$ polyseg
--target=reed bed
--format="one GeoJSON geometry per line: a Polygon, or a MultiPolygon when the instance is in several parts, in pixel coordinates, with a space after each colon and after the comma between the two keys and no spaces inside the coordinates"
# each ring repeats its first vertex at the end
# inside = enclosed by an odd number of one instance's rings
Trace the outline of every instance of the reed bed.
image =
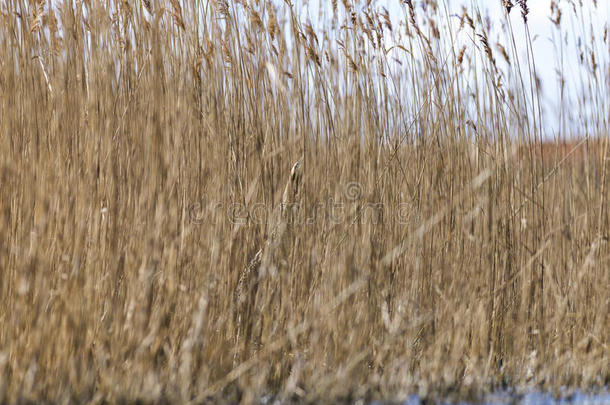
{"type": "Polygon", "coordinates": [[[497,42],[484,15],[472,6],[454,16],[443,1],[400,2],[401,15],[391,15],[381,2],[329,1],[321,16],[307,16],[302,3],[286,1],[0,1],[0,403],[153,403],[258,402],[272,398],[288,402],[327,402],[363,400],[401,401],[414,392],[426,399],[476,399],[495,389],[602,390],[609,385],[610,241],[609,52],[608,26],[589,25],[586,13],[573,2],[550,2],[558,45],[564,36],[587,34],[578,55],[576,76],[559,69],[558,85],[567,81],[558,116],[545,111],[536,75],[536,55],[521,56],[519,49],[531,49],[531,38],[517,45],[512,28],[527,23],[527,1],[505,1],[504,15],[493,17],[501,34],[497,42]],[[582,24],[565,28],[560,13],[572,15],[582,24]],[[549,120],[560,123],[558,134],[548,135],[549,120]]]}

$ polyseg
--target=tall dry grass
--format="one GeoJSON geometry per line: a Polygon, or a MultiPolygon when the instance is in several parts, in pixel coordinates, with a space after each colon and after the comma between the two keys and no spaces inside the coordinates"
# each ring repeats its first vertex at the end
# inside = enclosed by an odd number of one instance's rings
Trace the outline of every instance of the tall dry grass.
{"type": "MultiPolygon", "coordinates": [[[[496,45],[483,16],[474,8],[454,17],[443,2],[403,2],[398,18],[374,2],[330,1],[326,15],[309,23],[297,1],[49,1],[2,0],[0,8],[0,401],[199,403],[209,400],[255,402],[266,396],[298,401],[369,399],[399,400],[414,392],[426,398],[472,398],[499,387],[598,390],[609,383],[610,250],[608,109],[609,77],[607,25],[581,53],[578,76],[584,91],[574,106],[562,100],[560,139],[570,131],[568,107],[589,117],[577,164],[561,151],[551,160],[543,144],[546,120],[536,80],[536,55],[519,59],[519,49],[532,49],[531,42],[516,44],[511,28],[528,17],[526,0],[497,20],[503,24],[503,42],[496,45]]],[[[553,1],[557,37],[573,32],[563,24],[553,1]]],[[[561,3],[564,13],[575,13],[587,34],[586,14],[561,3]]]]}

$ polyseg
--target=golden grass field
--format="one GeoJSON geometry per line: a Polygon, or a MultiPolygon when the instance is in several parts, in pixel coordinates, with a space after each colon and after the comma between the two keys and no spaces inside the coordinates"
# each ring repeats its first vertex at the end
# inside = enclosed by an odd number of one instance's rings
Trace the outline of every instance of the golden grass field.
{"type": "Polygon", "coordinates": [[[550,10],[558,36],[571,33],[558,12],[574,13],[592,44],[576,64],[584,91],[573,105],[566,100],[562,112],[594,111],[585,131],[574,130],[566,115],[544,118],[537,85],[527,85],[536,74],[535,54],[517,64],[517,45],[510,24],[523,24],[528,2],[515,3],[510,15],[497,16],[506,35],[496,44],[476,8],[450,18],[443,2],[402,2],[399,24],[377,2],[330,1],[328,21],[314,26],[298,13],[299,1],[49,1],[1,0],[0,15],[0,403],[152,403],[257,402],[268,396],[288,402],[399,401],[414,393],[425,399],[476,399],[490,391],[509,388],[559,392],[560,387],[595,392],[609,386],[610,184],[608,27],[591,26],[577,5],[555,4],[550,10]],[[544,135],[547,120],[561,122],[558,144],[544,135]]]}

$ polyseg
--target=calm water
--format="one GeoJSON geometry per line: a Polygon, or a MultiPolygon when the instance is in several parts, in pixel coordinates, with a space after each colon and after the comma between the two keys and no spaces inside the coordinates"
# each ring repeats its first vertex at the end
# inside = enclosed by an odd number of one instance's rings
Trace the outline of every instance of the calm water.
{"type": "MultiPolygon", "coordinates": [[[[566,394],[560,398],[556,398],[552,394],[540,392],[531,392],[523,394],[518,394],[507,392],[502,392],[489,395],[483,400],[482,404],[495,404],[499,405],[504,404],[544,405],[560,404],[595,405],[610,405],[610,392],[606,389],[604,393],[598,394],[589,394],[577,392],[566,394]]],[[[404,405],[417,405],[423,403],[417,395],[413,395],[404,402],[404,405]]]]}

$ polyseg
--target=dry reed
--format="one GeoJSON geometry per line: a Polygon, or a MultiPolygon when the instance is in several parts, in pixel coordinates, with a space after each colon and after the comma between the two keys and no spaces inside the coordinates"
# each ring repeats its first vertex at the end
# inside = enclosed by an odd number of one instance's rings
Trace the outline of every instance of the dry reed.
{"type": "MultiPolygon", "coordinates": [[[[494,41],[477,10],[464,10],[459,26],[433,1],[425,9],[407,0],[399,24],[373,2],[331,1],[330,15],[313,24],[302,20],[298,2],[230,1],[65,2],[4,0],[0,8],[0,402],[189,403],[216,401],[253,403],[269,396],[287,401],[404,400],[410,392],[429,398],[473,399],[499,387],[598,390],[609,384],[610,244],[608,110],[608,58],[593,53],[610,47],[606,36],[595,36],[580,70],[585,101],[573,106],[591,119],[584,139],[553,151],[540,140],[546,122],[540,113],[533,60],[521,61],[509,30],[503,43],[494,41]],[[492,41],[504,58],[495,59],[492,41]]],[[[559,117],[563,138],[570,130],[568,113],[559,117]]],[[[527,20],[527,2],[504,1],[507,12],[516,2],[527,20]]],[[[554,22],[559,33],[565,32],[561,20],[554,1],[554,22]]]]}

